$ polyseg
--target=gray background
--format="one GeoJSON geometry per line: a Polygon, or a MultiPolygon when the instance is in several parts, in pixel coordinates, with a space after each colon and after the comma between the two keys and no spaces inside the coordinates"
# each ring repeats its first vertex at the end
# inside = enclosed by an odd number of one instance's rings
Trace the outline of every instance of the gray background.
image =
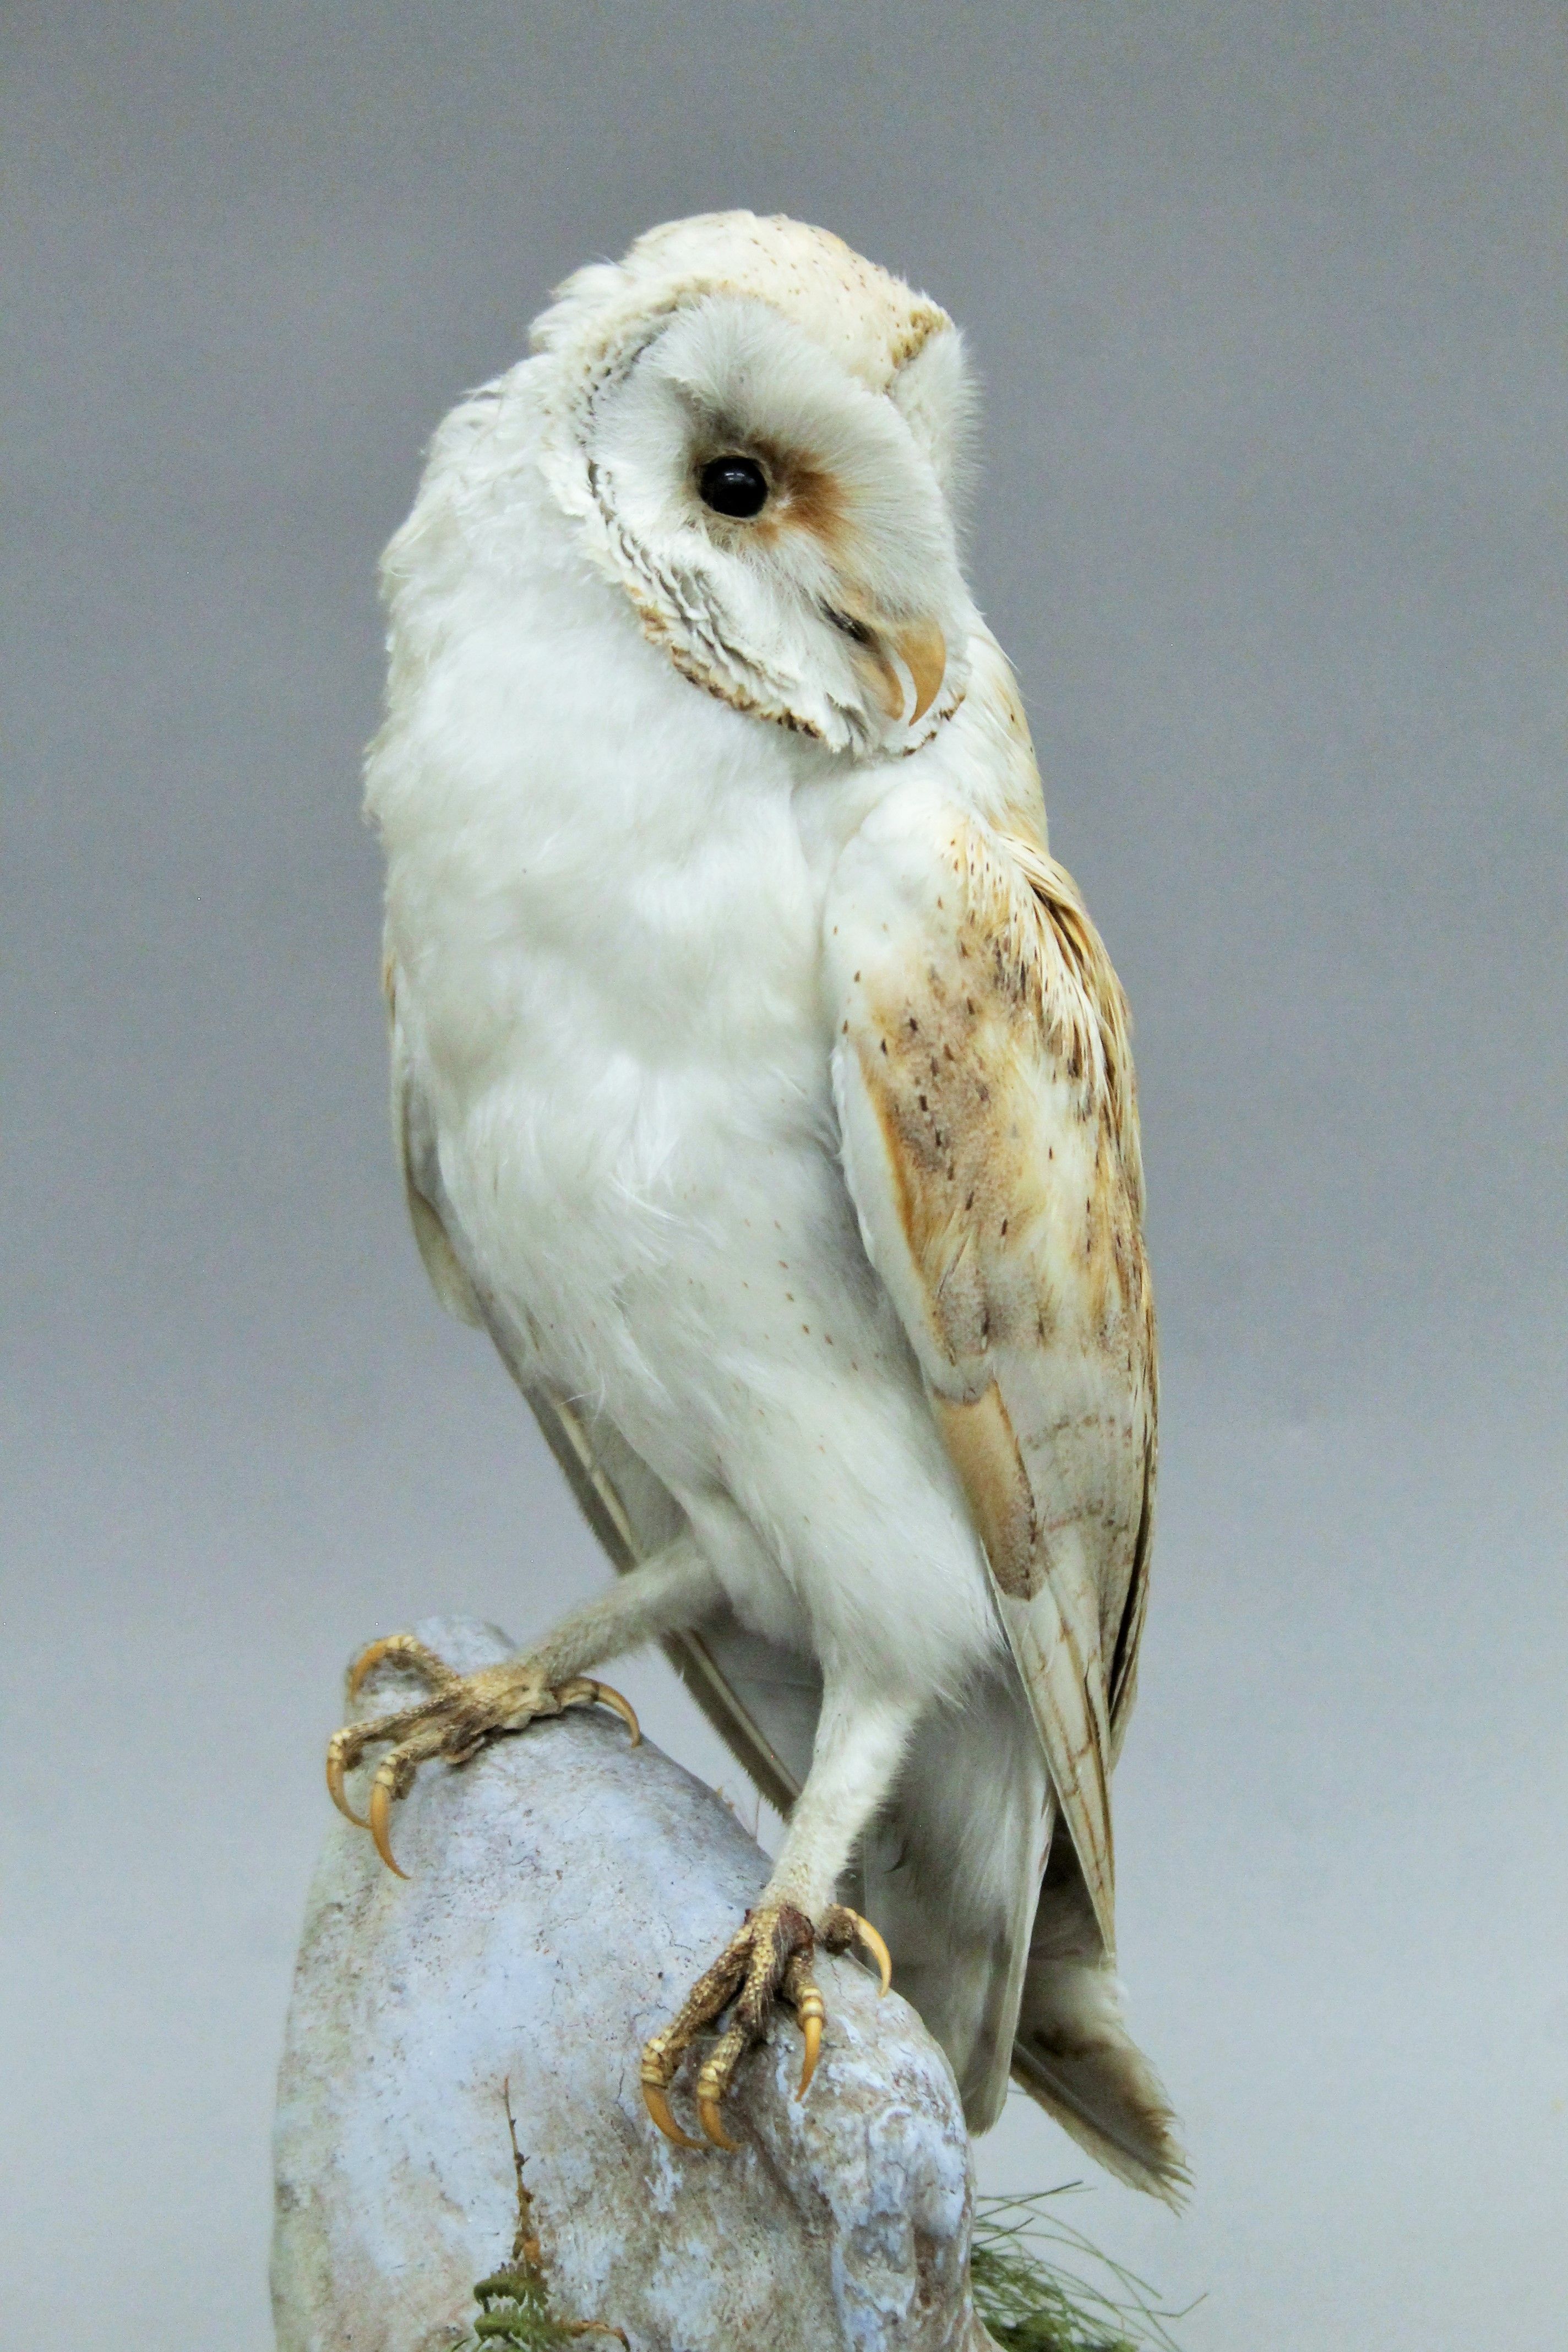
{"type": "MultiPolygon", "coordinates": [[[[1568,2029],[1564,1951],[1563,656],[1548,490],[1562,472],[1563,10],[1532,5],[760,5],[89,6],[6,10],[8,528],[5,1310],[4,2336],[42,2342],[78,2313],[136,2352],[263,2346],[270,2084],[343,1656],[414,1612],[466,1608],[529,1633],[602,1573],[495,1360],[435,1307],[407,1234],[385,1134],[374,847],[357,822],[356,761],[378,708],[374,556],[410,500],[422,440],[458,392],[510,360],[552,282],[660,217],[740,202],[818,219],[938,295],[969,328],[989,402],[973,565],[978,595],[1021,667],[1061,855],[1083,880],[1136,1007],[1167,1376],[1163,1520],[1140,1714],[1118,1786],[1125,1955],[1137,2022],[1188,2121],[1199,2186],[1184,2221],[1100,2185],[1076,2218],[1197,2311],[1182,2331],[1195,2352],[1535,2352],[1563,2340],[1568,2029]]],[[[992,2185],[1038,2186],[1084,2169],[1068,2142],[1026,2110],[982,2150],[992,2185]]],[[[626,1676],[668,1745],[721,1770],[657,1662],[626,1676]]]]}

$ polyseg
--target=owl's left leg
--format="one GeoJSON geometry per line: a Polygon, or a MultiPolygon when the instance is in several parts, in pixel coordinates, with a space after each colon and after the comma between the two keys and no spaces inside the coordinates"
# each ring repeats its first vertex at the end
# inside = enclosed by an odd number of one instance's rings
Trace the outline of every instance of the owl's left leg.
{"type": "Polygon", "coordinates": [[[412,1708],[342,1727],[329,1743],[326,1771],[330,1794],[346,1817],[370,1831],[382,1859],[400,1876],[389,1836],[391,1806],[411,1788],[420,1764],[440,1758],[455,1765],[468,1762],[493,1738],[521,1732],[535,1720],[583,1706],[605,1705],[622,1716],[636,1745],[641,1736],[634,1711],[622,1695],[586,1674],[585,1668],[658,1636],[699,1625],[722,1604],[723,1591],[693,1539],[686,1536],[618,1579],[613,1587],[564,1619],[539,1645],[516,1658],[462,1675],[410,1634],[395,1634],[371,1644],[356,1662],[348,1678],[351,1700],[377,1665],[392,1662],[420,1675],[431,1696],[412,1708]],[[371,1747],[388,1748],[374,1775],[364,1820],[350,1807],[345,1779],[371,1747]]]}
{"type": "Polygon", "coordinates": [[[742,2055],[762,2037],[781,1998],[795,2010],[805,2045],[798,2095],[803,2097],[816,2067],[826,2014],[824,2000],[811,1975],[815,1947],[840,1952],[858,1942],[877,1959],[884,1993],[891,1979],[891,1958],[876,1928],[833,1898],[859,1835],[889,1794],[920,1709],[912,1699],[856,1697],[830,1685],[825,1695],[811,1771],[793,1811],[788,1832],[767,1888],[737,1933],[696,1984],[672,2024],[646,2043],[640,2071],[645,2101],[658,2127],[680,2145],[699,2147],[675,2122],[668,2095],[684,2055],[700,2032],[732,2006],[729,2025],[698,2072],[697,2113],[708,2140],[724,2148],[737,2147],[723,2126],[721,2105],[742,2055]]]}

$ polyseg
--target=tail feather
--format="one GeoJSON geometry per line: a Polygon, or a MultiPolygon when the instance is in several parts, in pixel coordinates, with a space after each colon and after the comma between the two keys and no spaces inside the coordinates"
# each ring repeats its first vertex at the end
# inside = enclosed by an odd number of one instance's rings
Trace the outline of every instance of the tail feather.
{"type": "Polygon", "coordinates": [[[1012,2075],[1096,2161],[1126,2183],[1179,2206],[1189,2179],[1164,2089],[1123,2022],[1121,1984],[1109,1962],[1080,1861],[1065,1826],[1052,1836],[1053,1799],[1032,1721],[1011,1676],[968,1696],[962,1708],[934,1716],[917,1734],[887,1819],[865,1847],[860,1903],[886,1936],[895,1957],[895,1985],[915,2006],[952,2062],[971,2131],[983,2134],[999,2119],[1012,2075]]]}
{"type": "Polygon", "coordinates": [[[1158,2075],[1125,2028],[1121,1984],[1105,1957],[1090,1899],[1070,1845],[1063,1838],[1056,1843],[1037,1911],[1012,2054],[1013,2077],[1099,2162],[1121,2179],[1179,2209],[1191,2182],[1186,2159],[1175,2135],[1175,2120],[1158,2075]]]}

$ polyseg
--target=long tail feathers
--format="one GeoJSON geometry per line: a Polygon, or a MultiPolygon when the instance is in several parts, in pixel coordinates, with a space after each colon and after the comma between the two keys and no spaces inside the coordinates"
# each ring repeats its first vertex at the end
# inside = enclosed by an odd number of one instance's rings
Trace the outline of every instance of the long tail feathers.
{"type": "Polygon", "coordinates": [[[1019,2034],[1013,2050],[1013,2076],[1096,2161],[1130,2186],[1150,2193],[1179,2210],[1190,2186],[1190,2172],[1175,2132],[1175,2121],[1155,2071],[1123,2030],[1071,2044],[1057,2034],[1019,2034]]]}
{"type": "Polygon", "coordinates": [[[1055,1846],[1036,1916],[1012,2055],[1013,2079],[1032,2095],[1094,2158],[1127,2183],[1179,2208],[1191,2182],[1185,2157],[1175,2136],[1175,2121],[1159,2076],[1127,2031],[1122,2012],[1121,1987],[1103,1950],[1091,1899],[1074,1850],[1059,1840],[1055,1846]]]}

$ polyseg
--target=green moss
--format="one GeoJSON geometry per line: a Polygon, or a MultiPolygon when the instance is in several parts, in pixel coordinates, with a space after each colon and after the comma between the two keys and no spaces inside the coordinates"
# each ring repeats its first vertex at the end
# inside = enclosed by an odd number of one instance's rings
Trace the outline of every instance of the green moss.
{"type": "Polygon", "coordinates": [[[509,2267],[477,2284],[474,2294],[482,2309],[468,2341],[477,2351],[496,2352],[496,2347],[515,2347],[515,2352],[548,2352],[575,2340],[576,2330],[550,2313],[548,2293],[537,2270],[509,2267]]]}
{"type": "Polygon", "coordinates": [[[592,2334],[613,2335],[626,2342],[621,2331],[600,2324],[563,2320],[552,2311],[548,2286],[536,2260],[509,2265],[477,2284],[473,2292],[481,2307],[479,2316],[455,2352],[552,2352],[592,2334]]]}
{"type": "Polygon", "coordinates": [[[481,2314],[455,2352],[550,2352],[592,2335],[615,2335],[625,2347],[627,2341],[622,2330],[601,2321],[570,2321],[553,2313],[540,2239],[533,2221],[533,2200],[524,2180],[525,2159],[520,2148],[507,2081],[501,2095],[511,2143],[517,2201],[517,2221],[510,2262],[474,2286],[474,2295],[481,2314]]]}

